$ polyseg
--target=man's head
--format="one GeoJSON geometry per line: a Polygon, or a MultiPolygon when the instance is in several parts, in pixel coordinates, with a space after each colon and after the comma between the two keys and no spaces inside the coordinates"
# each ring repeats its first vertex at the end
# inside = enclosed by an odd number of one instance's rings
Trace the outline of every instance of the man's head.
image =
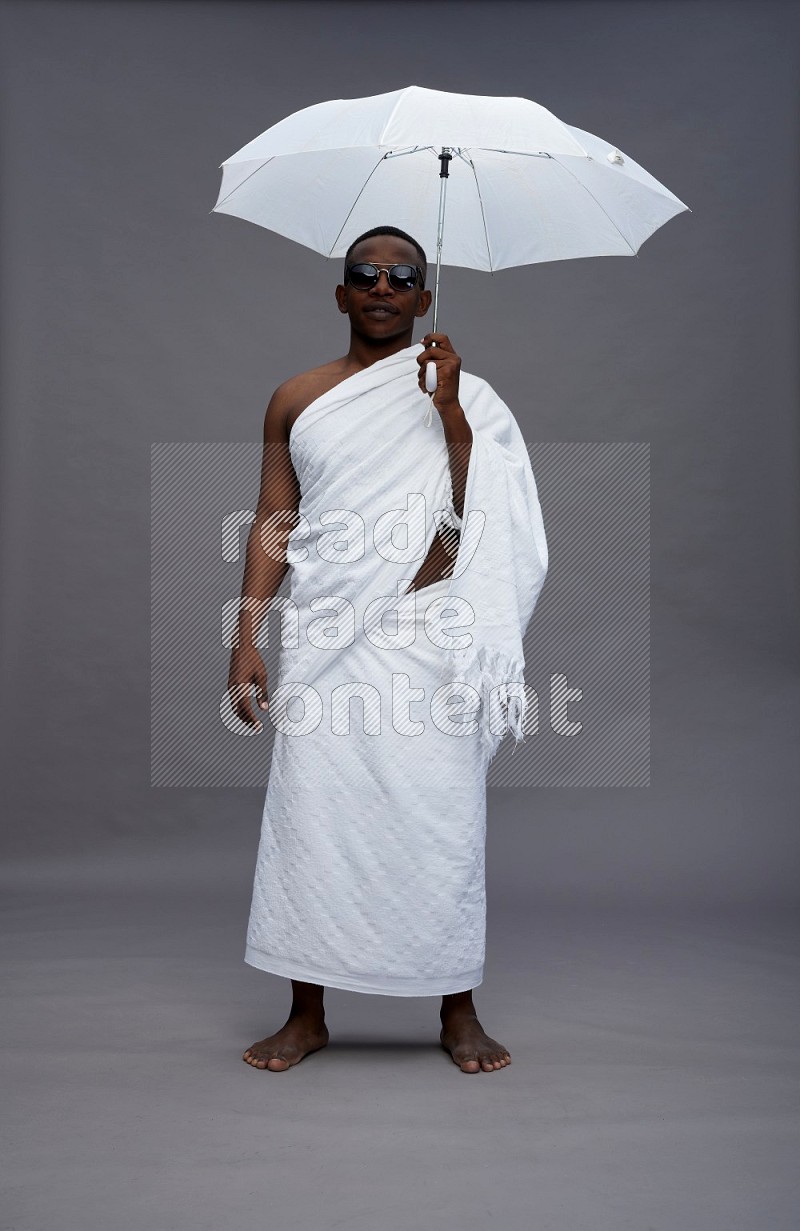
{"type": "Polygon", "coordinates": [[[349,247],[345,259],[345,279],[350,266],[357,264],[370,264],[381,270],[374,286],[361,290],[348,280],[337,286],[336,297],[340,312],[349,315],[353,332],[376,342],[398,340],[403,345],[409,345],[415,318],[426,315],[431,301],[431,293],[424,289],[427,267],[425,252],[414,238],[394,226],[380,226],[358,237],[349,247]],[[407,265],[418,271],[416,284],[410,289],[399,289],[391,283],[386,270],[394,265],[407,265]],[[406,334],[409,341],[401,341],[406,334]]]}

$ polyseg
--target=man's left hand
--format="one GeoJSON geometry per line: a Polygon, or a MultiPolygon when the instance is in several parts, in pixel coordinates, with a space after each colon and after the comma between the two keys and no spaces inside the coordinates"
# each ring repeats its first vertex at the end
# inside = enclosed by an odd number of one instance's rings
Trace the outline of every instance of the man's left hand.
{"type": "Polygon", "coordinates": [[[447,335],[439,332],[425,334],[421,341],[426,349],[416,358],[420,367],[419,382],[421,391],[433,399],[433,404],[441,414],[459,407],[459,377],[462,359],[456,353],[447,335]],[[432,395],[428,393],[425,384],[426,364],[432,360],[437,366],[437,389],[432,395]]]}

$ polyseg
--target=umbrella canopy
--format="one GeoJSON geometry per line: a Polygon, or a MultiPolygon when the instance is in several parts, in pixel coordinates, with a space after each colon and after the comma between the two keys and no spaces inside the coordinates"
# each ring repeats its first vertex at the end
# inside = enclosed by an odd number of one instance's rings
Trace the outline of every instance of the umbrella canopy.
{"type": "Polygon", "coordinates": [[[490,271],[531,263],[603,255],[635,255],[643,242],[671,217],[689,208],[634,160],[598,136],[564,123],[541,105],[524,98],[463,95],[410,86],[390,93],[359,99],[326,101],[296,112],[265,131],[221,164],[222,181],[214,212],[236,216],[273,230],[326,256],[342,258],[355,236],[387,222],[409,232],[443,264],[490,271]],[[452,154],[447,185],[447,227],[438,230],[440,160],[443,149],[452,154]]]}

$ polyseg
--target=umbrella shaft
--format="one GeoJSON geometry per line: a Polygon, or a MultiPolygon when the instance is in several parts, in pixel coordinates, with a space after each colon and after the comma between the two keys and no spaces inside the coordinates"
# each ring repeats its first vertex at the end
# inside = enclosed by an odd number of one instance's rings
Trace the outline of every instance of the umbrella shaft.
{"type": "Polygon", "coordinates": [[[444,224],[447,184],[449,176],[449,163],[452,157],[449,148],[444,147],[440,156],[441,169],[440,174],[440,187],[439,210],[437,229],[437,259],[435,279],[432,332],[437,331],[439,287],[442,243],[444,224]]]}

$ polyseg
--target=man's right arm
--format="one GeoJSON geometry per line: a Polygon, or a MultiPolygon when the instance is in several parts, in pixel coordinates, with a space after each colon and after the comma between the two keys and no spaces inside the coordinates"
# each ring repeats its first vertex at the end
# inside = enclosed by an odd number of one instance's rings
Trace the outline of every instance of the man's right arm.
{"type": "Polygon", "coordinates": [[[260,488],[255,518],[248,536],[238,623],[238,645],[242,648],[254,648],[260,626],[270,600],[275,596],[289,567],[285,557],[286,539],[297,523],[300,498],[300,488],[291,459],[287,418],[293,404],[292,381],[277,388],[265,413],[260,488]]]}

